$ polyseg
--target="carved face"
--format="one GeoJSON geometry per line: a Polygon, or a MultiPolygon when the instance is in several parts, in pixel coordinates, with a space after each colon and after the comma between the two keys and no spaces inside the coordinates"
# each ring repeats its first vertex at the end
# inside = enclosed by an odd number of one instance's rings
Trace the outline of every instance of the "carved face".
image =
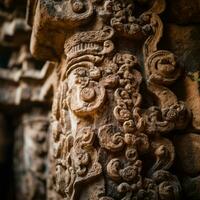
{"type": "MultiPolygon", "coordinates": [[[[143,39],[153,33],[153,25],[151,21],[152,16],[151,11],[141,14],[138,8],[140,3],[129,0],[69,0],[65,1],[45,0],[39,1],[37,6],[33,4],[32,7],[35,8],[34,30],[35,34],[32,34],[31,47],[32,54],[41,58],[55,61],[59,59],[63,51],[63,44],[70,39],[69,38],[74,35],[74,42],[80,41],[78,45],[73,45],[72,49],[65,48],[66,52],[70,51],[69,57],[81,50],[85,52],[95,52],[98,54],[102,54],[106,52],[110,49],[110,43],[105,38],[109,36],[109,29],[106,30],[104,27],[112,27],[118,37],[134,40],[143,39]],[[88,32],[92,30],[99,31],[99,35],[97,40],[97,33],[88,32]],[[82,32],[75,35],[73,31],[82,32]],[[102,40],[104,37],[104,43],[102,40]],[[86,37],[88,41],[85,40],[86,37]]],[[[31,21],[31,15],[29,20],[31,21]]]]}

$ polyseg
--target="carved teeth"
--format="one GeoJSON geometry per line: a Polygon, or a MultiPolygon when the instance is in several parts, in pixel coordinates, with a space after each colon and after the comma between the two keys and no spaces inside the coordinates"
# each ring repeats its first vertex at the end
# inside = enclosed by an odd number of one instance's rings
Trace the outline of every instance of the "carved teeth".
{"type": "Polygon", "coordinates": [[[81,43],[77,45],[72,47],[71,50],[67,53],[72,54],[70,53],[74,54],[73,53],[84,51],[87,50],[96,50],[96,51],[101,49],[101,46],[99,44],[93,43],[81,43]]]}
{"type": "Polygon", "coordinates": [[[83,49],[83,43],[81,43],[80,46],[80,50],[83,49]]]}

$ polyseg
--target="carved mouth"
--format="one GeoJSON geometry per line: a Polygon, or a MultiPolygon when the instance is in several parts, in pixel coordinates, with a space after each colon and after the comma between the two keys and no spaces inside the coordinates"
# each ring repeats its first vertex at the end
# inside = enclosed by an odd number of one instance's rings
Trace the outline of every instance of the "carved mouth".
{"type": "Polygon", "coordinates": [[[93,42],[89,43],[85,43],[83,42],[75,45],[71,47],[71,48],[67,53],[66,51],[67,59],[68,61],[73,59],[74,58],[84,55],[95,55],[100,56],[104,54],[110,53],[114,48],[112,41],[108,40],[107,40],[102,43],[95,43],[93,42]]]}
{"type": "Polygon", "coordinates": [[[94,31],[81,32],[74,35],[66,41],[65,46],[65,51],[67,58],[67,60],[71,60],[72,58],[86,54],[97,55],[101,55],[107,53],[111,51],[113,47],[113,43],[109,40],[113,37],[114,31],[111,27],[105,26],[102,30],[94,31]]]}
{"type": "Polygon", "coordinates": [[[102,51],[103,47],[102,49],[102,45],[95,43],[81,43],[79,44],[78,44],[72,47],[68,53],[69,54],[75,54],[75,53],[77,54],[83,52],[91,51],[94,52],[98,52],[102,51]]]}

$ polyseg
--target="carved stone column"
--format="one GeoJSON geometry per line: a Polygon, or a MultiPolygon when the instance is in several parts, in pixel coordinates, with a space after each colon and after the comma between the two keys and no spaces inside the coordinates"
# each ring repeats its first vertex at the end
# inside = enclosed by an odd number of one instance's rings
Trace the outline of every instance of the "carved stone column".
{"type": "Polygon", "coordinates": [[[29,23],[33,25],[31,48],[33,55],[39,58],[55,61],[59,63],[56,69],[57,73],[55,80],[56,93],[54,94],[52,132],[50,146],[51,145],[48,199],[85,200],[106,200],[153,199],[166,200],[179,199],[181,195],[181,186],[177,177],[170,172],[174,161],[175,154],[174,146],[170,139],[171,131],[185,129],[190,119],[190,112],[186,107],[184,102],[179,100],[175,94],[170,90],[170,86],[176,81],[181,72],[176,62],[176,56],[170,51],[158,49],[158,45],[163,33],[163,25],[159,15],[166,9],[164,0],[147,1],[115,0],[69,0],[64,1],[44,0],[34,1],[30,0],[29,23]]]}
{"type": "Polygon", "coordinates": [[[35,109],[28,114],[24,114],[19,122],[19,125],[15,133],[15,137],[14,160],[15,187],[15,195],[17,200],[23,199],[30,200],[39,200],[46,199],[46,185],[47,163],[48,141],[48,135],[49,124],[48,113],[43,111],[40,109],[35,109]]]}

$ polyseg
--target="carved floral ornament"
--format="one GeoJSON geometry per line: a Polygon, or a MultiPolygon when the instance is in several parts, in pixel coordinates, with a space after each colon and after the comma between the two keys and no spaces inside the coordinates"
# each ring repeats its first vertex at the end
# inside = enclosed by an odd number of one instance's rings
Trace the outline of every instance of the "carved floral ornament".
{"type": "Polygon", "coordinates": [[[49,199],[86,199],[113,200],[117,199],[130,200],[148,199],[159,200],[180,199],[181,188],[178,178],[169,172],[174,160],[174,147],[172,143],[167,137],[172,130],[185,128],[190,119],[190,113],[183,102],[179,101],[174,93],[169,89],[169,85],[173,84],[181,73],[175,57],[172,52],[157,49],[157,45],[162,35],[163,28],[162,23],[158,15],[164,10],[166,3],[162,0],[148,1],[143,6],[142,1],[124,0],[75,0],[63,1],[39,0],[37,6],[33,22],[32,45],[32,53],[45,59],[55,60],[59,56],[60,63],[57,70],[58,81],[57,86],[57,91],[54,97],[52,131],[53,139],[52,144],[54,151],[51,161],[56,170],[50,175],[49,194],[49,199]],[[154,100],[150,106],[144,109],[141,83],[146,84],[147,92],[152,95],[154,100]],[[43,40],[48,31],[50,26],[52,30],[49,40],[43,40]],[[136,53],[137,44],[141,45],[143,50],[140,54],[136,53]]]}

